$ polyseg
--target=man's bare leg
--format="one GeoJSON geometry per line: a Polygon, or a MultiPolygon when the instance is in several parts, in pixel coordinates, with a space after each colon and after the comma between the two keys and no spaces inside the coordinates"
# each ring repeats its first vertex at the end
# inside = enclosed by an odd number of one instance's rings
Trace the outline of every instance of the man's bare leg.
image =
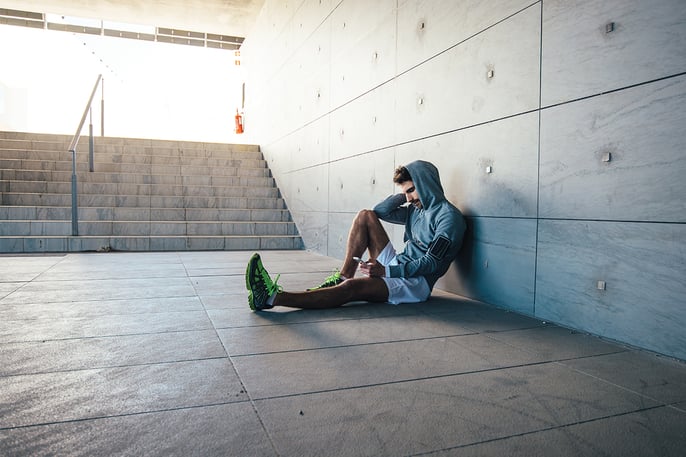
{"type": "Polygon", "coordinates": [[[357,214],[350,229],[346,251],[346,256],[340,274],[348,279],[336,286],[318,288],[304,292],[284,292],[274,293],[268,301],[265,293],[273,293],[271,289],[255,285],[260,284],[260,280],[251,279],[264,273],[268,275],[261,265],[257,254],[251,258],[246,276],[246,282],[250,291],[249,300],[250,305],[253,310],[268,309],[272,306],[284,306],[308,309],[337,307],[352,301],[384,302],[388,300],[389,292],[385,282],[379,277],[368,277],[354,278],[358,265],[353,256],[361,257],[368,250],[371,259],[375,260],[389,242],[389,238],[375,213],[370,210],[362,210],[357,214]]]}
{"type": "Polygon", "coordinates": [[[353,278],[359,264],[352,257],[361,257],[367,249],[371,259],[376,259],[381,252],[390,241],[386,232],[376,214],[371,210],[361,210],[354,219],[349,232],[344,262],[340,272],[346,278],[353,278]]]}
{"type": "Polygon", "coordinates": [[[272,306],[281,306],[306,309],[317,309],[338,307],[353,301],[384,302],[388,300],[389,291],[383,279],[376,277],[366,277],[347,280],[337,286],[305,292],[282,292],[276,295],[272,306]]]}

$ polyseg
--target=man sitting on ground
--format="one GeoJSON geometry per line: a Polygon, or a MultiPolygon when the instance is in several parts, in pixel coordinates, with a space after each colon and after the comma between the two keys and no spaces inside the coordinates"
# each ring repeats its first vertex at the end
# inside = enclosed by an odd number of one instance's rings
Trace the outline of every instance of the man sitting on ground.
{"type": "Polygon", "coordinates": [[[436,281],[445,274],[460,249],[466,226],[462,213],[445,198],[438,171],[434,165],[425,161],[416,161],[396,169],[393,180],[401,188],[401,193],[390,196],[370,210],[362,210],[356,216],[350,229],[343,266],[320,285],[303,292],[286,292],[273,281],[262,264],[259,254],[255,253],[249,261],[246,272],[249,305],[252,310],[259,311],[278,306],[308,309],[337,307],[353,301],[386,302],[393,304],[421,302],[427,300],[436,281]],[[402,252],[397,254],[380,220],[405,226],[404,240],[406,244],[402,252]],[[366,250],[369,254],[369,261],[359,260],[366,250]],[[358,266],[364,276],[355,278],[358,266]]]}

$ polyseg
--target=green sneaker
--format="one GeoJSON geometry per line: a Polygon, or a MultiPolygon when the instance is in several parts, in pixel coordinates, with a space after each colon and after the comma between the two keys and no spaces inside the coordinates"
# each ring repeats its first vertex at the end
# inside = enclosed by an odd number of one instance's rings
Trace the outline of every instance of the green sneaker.
{"type": "Polygon", "coordinates": [[[262,264],[259,254],[255,253],[249,260],[246,271],[246,287],[249,292],[248,301],[251,310],[258,311],[271,308],[274,306],[267,303],[269,299],[273,294],[282,292],[282,287],[276,284],[280,276],[279,274],[273,282],[268,273],[262,264]]]}
{"type": "Polygon", "coordinates": [[[332,275],[328,276],[323,283],[318,286],[311,288],[307,289],[307,291],[312,291],[316,290],[335,286],[341,283],[345,280],[341,275],[339,270],[335,269],[332,275]]]}

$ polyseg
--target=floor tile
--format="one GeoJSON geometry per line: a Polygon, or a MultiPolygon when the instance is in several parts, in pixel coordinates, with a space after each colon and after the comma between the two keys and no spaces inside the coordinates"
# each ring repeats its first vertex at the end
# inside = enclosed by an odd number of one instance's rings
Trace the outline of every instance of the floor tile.
{"type": "Polygon", "coordinates": [[[464,327],[476,332],[496,332],[539,327],[545,324],[539,320],[470,300],[455,296],[435,295],[429,301],[423,304],[422,311],[428,314],[459,320],[464,327]]]}
{"type": "Polygon", "coordinates": [[[621,352],[627,350],[619,346],[604,341],[596,337],[553,325],[547,325],[523,330],[516,330],[494,334],[491,337],[504,343],[509,344],[520,349],[538,354],[549,360],[557,360],[577,358],[621,352]]]}
{"type": "Polygon", "coordinates": [[[35,281],[27,284],[17,291],[5,297],[2,302],[9,303],[34,303],[82,301],[86,298],[93,300],[109,300],[114,299],[189,296],[195,296],[195,292],[189,280],[176,278],[169,279],[157,278],[142,279],[72,281],[35,281]]]}
{"type": "Polygon", "coordinates": [[[148,298],[88,301],[76,301],[66,304],[59,302],[24,303],[20,302],[7,303],[0,299],[0,321],[4,320],[55,319],[53,318],[110,316],[128,314],[139,314],[161,312],[172,312],[199,311],[203,310],[203,305],[198,297],[162,297],[160,298],[148,298]]]}
{"type": "Polygon", "coordinates": [[[291,351],[342,346],[351,346],[385,342],[402,341],[469,334],[469,331],[452,322],[434,319],[428,316],[414,315],[392,316],[378,318],[360,319],[352,326],[350,320],[338,320],[286,325],[277,325],[221,329],[217,331],[230,355],[243,355],[291,351]]]}
{"type": "Polygon", "coordinates": [[[234,293],[221,293],[217,294],[207,293],[199,293],[198,295],[204,306],[208,310],[233,308],[234,309],[240,309],[244,311],[248,309],[247,290],[246,292],[234,293]]]}
{"type": "Polygon", "coordinates": [[[338,389],[462,373],[533,363],[539,361],[536,357],[481,335],[461,336],[398,342],[249,356],[233,357],[236,368],[253,398],[261,398],[338,389]]]}
{"type": "Polygon", "coordinates": [[[148,265],[133,265],[127,265],[93,268],[89,265],[78,268],[54,268],[41,274],[36,280],[43,282],[52,281],[71,281],[77,279],[78,281],[91,280],[117,280],[143,278],[169,278],[173,277],[186,278],[187,275],[183,265],[169,265],[167,264],[157,265],[152,269],[148,265]]]}
{"type": "Polygon", "coordinates": [[[81,456],[119,455],[223,457],[231,456],[277,457],[251,404],[246,402],[132,415],[6,430],[0,430],[0,447],[7,456],[53,456],[58,455],[81,456]]]}
{"type": "Polygon", "coordinates": [[[27,282],[32,280],[39,276],[40,274],[58,264],[64,260],[66,256],[34,256],[20,257],[4,256],[0,256],[0,282],[27,282]]]}
{"type": "Polygon", "coordinates": [[[263,312],[253,312],[248,309],[247,298],[243,307],[234,309],[208,310],[208,314],[212,320],[216,328],[220,328],[291,324],[323,321],[330,320],[350,320],[409,315],[419,313],[417,306],[397,306],[386,304],[358,303],[351,304],[338,308],[314,310],[301,310],[279,307],[263,312]]]}
{"type": "Polygon", "coordinates": [[[576,360],[565,361],[564,364],[569,367],[610,382],[646,396],[668,404],[682,402],[686,402],[686,364],[650,353],[639,351],[627,351],[623,352],[576,360]]]}
{"type": "Polygon", "coordinates": [[[662,407],[567,426],[463,447],[455,448],[431,454],[432,457],[474,457],[502,455],[513,457],[550,456],[569,457],[625,457],[629,456],[644,457],[682,457],[686,446],[686,414],[681,413],[662,407]]]}
{"type": "Polygon", "coordinates": [[[555,364],[531,366],[354,389],[268,399],[256,401],[257,409],[272,437],[278,452],[284,456],[305,456],[328,455],[333,448],[342,456],[411,455],[547,429],[639,410],[650,406],[639,396],[555,364]]]}
{"type": "Polygon", "coordinates": [[[686,413],[686,401],[684,402],[680,402],[670,405],[670,409],[671,408],[678,410],[678,411],[686,413]]]}
{"type": "Polygon", "coordinates": [[[225,357],[226,353],[214,329],[197,331],[163,333],[97,338],[74,339],[21,343],[0,344],[0,377],[14,375],[111,367],[225,357]]]}
{"type": "Polygon", "coordinates": [[[6,296],[14,292],[26,283],[20,282],[0,282],[0,300],[6,296]]]}
{"type": "Polygon", "coordinates": [[[0,378],[0,429],[4,428],[145,412],[157,411],[183,407],[204,406],[246,400],[246,395],[228,359],[211,359],[206,360],[99,369],[83,370],[42,374],[13,376],[0,378]]]}
{"type": "Polygon", "coordinates": [[[7,343],[104,336],[117,336],[135,334],[167,332],[212,329],[212,324],[204,311],[190,311],[186,312],[164,313],[153,313],[88,317],[65,318],[30,320],[16,320],[0,322],[0,343],[7,343]]]}

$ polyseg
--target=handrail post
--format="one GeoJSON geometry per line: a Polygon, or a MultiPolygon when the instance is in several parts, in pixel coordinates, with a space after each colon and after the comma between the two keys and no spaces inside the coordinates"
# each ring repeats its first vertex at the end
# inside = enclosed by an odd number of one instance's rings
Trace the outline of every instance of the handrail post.
{"type": "Polygon", "coordinates": [[[77,192],[77,186],[76,163],[76,153],[75,148],[70,151],[72,154],[72,166],[71,189],[71,206],[72,204],[71,213],[72,219],[71,223],[72,227],[72,236],[78,236],[78,208],[77,201],[78,197],[77,192]]]}
{"type": "Polygon", "coordinates": [[[93,145],[92,122],[92,116],[91,107],[93,102],[93,98],[102,79],[102,74],[99,74],[92,91],[78,127],[68,150],[72,153],[72,206],[72,236],[78,236],[78,201],[77,186],[76,163],[76,151],[81,132],[87,116],[91,111],[90,131],[89,168],[93,172],[93,145]]]}
{"type": "Polygon", "coordinates": [[[104,121],[105,114],[105,110],[104,89],[104,78],[102,78],[101,83],[101,137],[104,137],[105,119],[104,121]]]}
{"type": "Polygon", "coordinates": [[[89,134],[89,171],[92,172],[94,171],[94,140],[93,133],[92,112],[92,108],[90,109],[91,115],[90,113],[89,134]]]}

